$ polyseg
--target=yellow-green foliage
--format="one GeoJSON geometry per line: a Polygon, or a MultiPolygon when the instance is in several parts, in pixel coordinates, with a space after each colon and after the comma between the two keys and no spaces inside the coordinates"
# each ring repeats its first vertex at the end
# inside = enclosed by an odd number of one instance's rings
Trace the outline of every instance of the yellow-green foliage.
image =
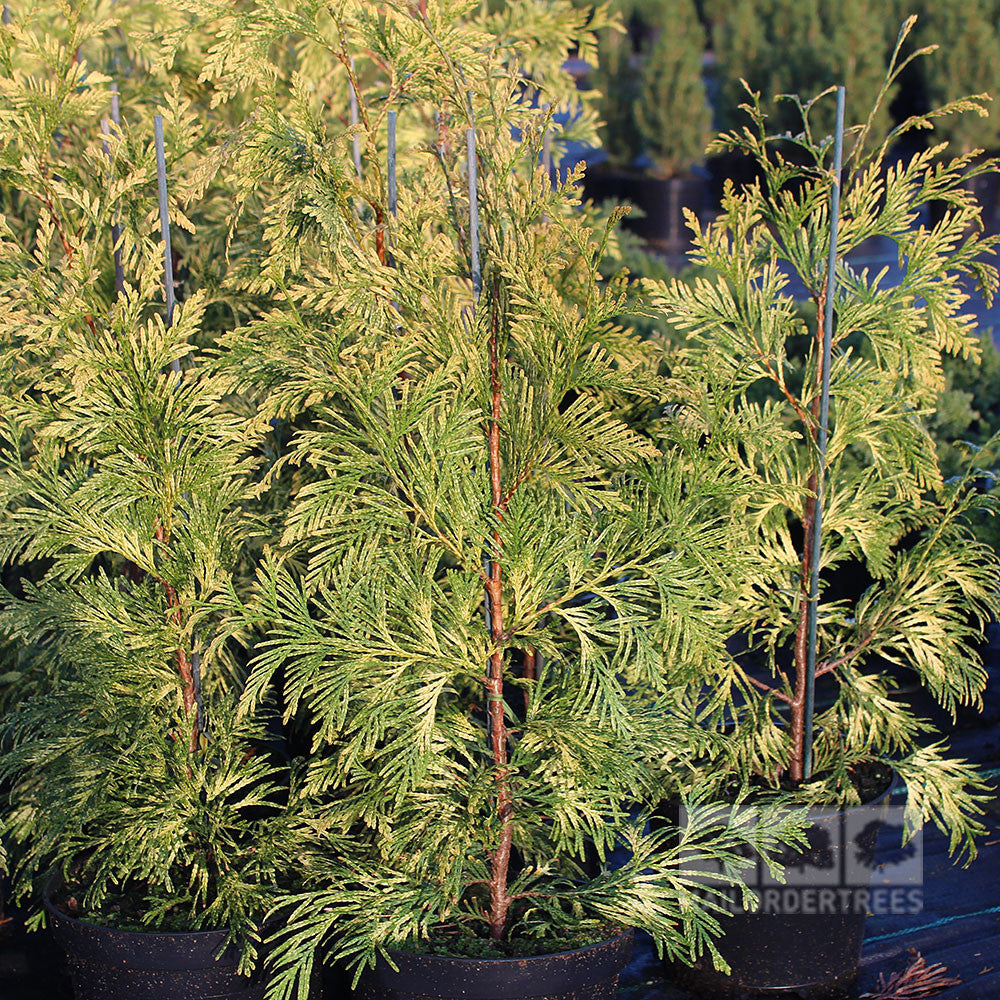
{"type": "Polygon", "coordinates": [[[0,558],[35,575],[0,597],[0,629],[28,653],[34,673],[0,723],[3,840],[23,894],[58,872],[80,882],[82,903],[95,920],[120,888],[134,890],[134,923],[181,930],[228,925],[250,965],[263,913],[280,894],[289,915],[277,945],[274,996],[304,992],[315,949],[331,935],[336,956],[370,962],[385,945],[414,943],[436,925],[481,926],[481,887],[499,836],[494,758],[483,721],[485,660],[500,640],[517,699],[506,707],[521,871],[511,878],[513,932],[530,941],[600,933],[609,920],[646,927],[666,953],[685,961],[712,950],[716,908],[695,894],[676,861],[692,843],[737,885],[746,844],[772,853],[798,822],[773,811],[752,829],[706,810],[681,840],[647,834],[621,803],[651,800],[710,741],[690,720],[686,681],[720,656],[734,553],[725,523],[710,515],[730,486],[711,466],[670,463],[619,415],[620,401],[660,402],[650,348],[613,321],[624,303],[624,278],[602,284],[598,268],[610,240],[577,211],[576,174],[555,189],[537,165],[544,137],[590,136],[595,120],[586,108],[563,130],[551,118],[578,101],[561,63],[570,44],[588,54],[604,11],[589,19],[563,0],[490,9],[470,2],[176,2],[164,10],[148,4],[23,4],[4,28],[0,152],[0,558]],[[172,327],[164,324],[150,116],[163,111],[181,299],[172,327]],[[466,128],[477,129],[485,282],[477,303],[471,285],[466,128]],[[506,639],[484,626],[483,549],[503,564],[506,639]],[[502,505],[492,499],[484,425],[493,411],[489,343],[497,348],[502,505]],[[388,109],[399,111],[399,217],[389,211],[384,162],[388,109]],[[601,856],[617,841],[634,849],[630,864],[580,883],[587,844],[601,856]],[[125,110],[104,154],[99,129],[116,78],[125,110]],[[110,225],[120,225],[125,289],[114,292],[110,225]],[[278,764],[282,737],[307,734],[311,754],[278,764]],[[535,678],[516,675],[526,648],[537,651],[535,678]],[[359,124],[347,120],[349,79],[359,96],[359,124]]]}
{"type": "MultiPolygon", "coordinates": [[[[997,614],[998,555],[975,538],[970,521],[993,501],[970,488],[969,478],[945,482],[926,418],[944,387],[944,356],[978,357],[979,345],[974,317],[964,310],[970,280],[989,301],[997,290],[996,237],[985,235],[965,182],[978,171],[997,168],[966,155],[940,162],[942,144],[891,165],[886,158],[893,139],[909,127],[930,128],[933,118],[911,121],[882,141],[863,124],[849,129],[842,195],[830,389],[830,434],[824,469],[818,675],[834,702],[815,717],[815,777],[803,794],[849,803],[854,795],[849,773],[864,762],[886,761],[909,782],[908,832],[932,817],[951,834],[952,845],[973,854],[982,783],[967,763],[947,759],[945,743],[919,748],[928,726],[892,695],[901,672],[912,672],[946,710],[978,705],[986,678],[976,650],[984,621],[997,614]],[[902,278],[851,266],[846,255],[872,236],[898,245],[902,278]],[[919,224],[920,208],[935,198],[949,203],[949,211],[932,227],[919,224]]],[[[782,157],[783,136],[770,135],[756,95],[746,105],[752,125],[721,137],[717,148],[736,148],[758,161],[764,179],[742,194],[728,187],[719,219],[696,230],[691,260],[708,270],[692,282],[647,282],[647,289],[688,344],[671,360],[677,410],[662,426],[666,438],[691,451],[726,454],[748,490],[728,515],[747,529],[746,549],[755,553],[732,624],[747,635],[758,674],[751,680],[746,659],[724,658],[719,665],[709,702],[721,725],[739,719],[733,740],[744,756],[743,772],[780,777],[788,767],[792,744],[784,711],[800,699],[789,660],[808,591],[803,571],[803,537],[820,463],[818,448],[820,334],[816,318],[824,315],[830,224],[831,148],[809,130],[814,104],[802,105],[806,120],[793,163],[782,157]],[[792,295],[793,275],[817,307],[808,321],[792,295]]],[[[975,110],[976,102],[963,100],[936,115],[975,110]]]]}

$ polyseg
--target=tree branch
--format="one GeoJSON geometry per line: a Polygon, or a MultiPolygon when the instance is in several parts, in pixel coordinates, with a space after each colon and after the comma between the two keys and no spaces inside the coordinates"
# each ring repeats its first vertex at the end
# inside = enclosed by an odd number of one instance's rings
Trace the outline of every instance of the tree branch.
{"type": "Polygon", "coordinates": [[[833,672],[848,663],[859,655],[870,645],[874,638],[874,633],[870,633],[865,639],[848,652],[834,660],[828,661],[824,661],[817,665],[816,677],[819,677],[833,672]]]}
{"type": "MultiPolygon", "coordinates": [[[[36,195],[45,206],[58,235],[67,258],[67,271],[72,267],[74,260],[74,250],[67,236],[48,189],[43,180],[44,195],[36,195]]],[[[97,334],[96,327],[91,314],[85,314],[84,319],[93,334],[97,334]]],[[[41,167],[42,177],[46,176],[43,163],[41,167]]]]}
{"type": "Polygon", "coordinates": [[[768,684],[752,676],[745,671],[740,670],[744,679],[765,693],[771,694],[790,705],[792,704],[793,700],[787,693],[776,687],[768,684]]]}

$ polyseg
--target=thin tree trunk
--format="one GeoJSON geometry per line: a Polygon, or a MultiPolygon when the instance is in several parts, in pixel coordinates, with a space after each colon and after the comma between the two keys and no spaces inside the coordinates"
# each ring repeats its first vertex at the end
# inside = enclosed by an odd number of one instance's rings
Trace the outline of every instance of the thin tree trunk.
{"type": "MultiPolygon", "coordinates": [[[[198,716],[196,683],[191,663],[186,650],[179,644],[176,653],[177,670],[181,680],[182,696],[185,718],[191,720],[188,745],[189,752],[193,754],[198,751],[200,743],[200,733],[198,716]]],[[[175,587],[161,578],[160,583],[166,596],[172,622],[180,627],[182,623],[182,611],[175,587]]],[[[170,542],[162,527],[158,525],[156,531],[156,539],[166,548],[170,542]]]]}
{"type": "MultiPolygon", "coordinates": [[[[495,794],[497,814],[501,822],[500,843],[490,856],[490,903],[489,922],[491,939],[501,940],[505,933],[511,900],[508,891],[508,872],[513,836],[513,803],[508,762],[508,734],[503,699],[504,641],[502,594],[502,544],[499,533],[495,528],[493,537],[494,548],[487,585],[493,647],[485,686],[487,691],[489,728],[494,767],[495,794]]],[[[503,518],[503,498],[500,461],[500,423],[502,396],[499,355],[496,292],[495,287],[491,305],[491,334],[489,343],[492,409],[489,431],[489,450],[492,500],[495,517],[503,518]]]]}

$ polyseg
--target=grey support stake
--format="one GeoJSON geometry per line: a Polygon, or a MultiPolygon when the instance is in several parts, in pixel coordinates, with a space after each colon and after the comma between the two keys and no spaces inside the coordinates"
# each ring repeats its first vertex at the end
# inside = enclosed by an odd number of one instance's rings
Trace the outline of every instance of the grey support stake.
{"type": "Polygon", "coordinates": [[[396,137],[397,115],[396,110],[389,110],[388,114],[387,129],[387,153],[388,207],[391,214],[395,219],[398,209],[397,168],[397,142],[396,137]]]}
{"type": "MultiPolygon", "coordinates": [[[[552,166],[551,129],[547,126],[543,137],[542,150],[542,166],[547,180],[550,185],[552,184],[552,166]]],[[[547,116],[548,115],[549,105],[546,105],[544,109],[547,116]]]]}
{"type": "MultiPolygon", "coordinates": [[[[163,120],[161,115],[154,115],[154,121],[159,209],[161,228],[161,235],[164,246],[164,282],[166,306],[166,324],[169,328],[173,322],[175,296],[171,241],[170,234],[168,198],[163,130],[163,120]]],[[[171,367],[174,372],[180,372],[180,364],[178,358],[171,361],[171,367]]]]}
{"type": "MultiPolygon", "coordinates": [[[[480,256],[478,196],[478,180],[476,154],[476,129],[472,127],[466,130],[467,153],[467,169],[469,204],[470,260],[470,274],[473,288],[474,300],[477,306],[481,295],[482,283],[480,256]]],[[[484,607],[484,617],[487,630],[491,631],[492,623],[489,595],[487,591],[484,607]]],[[[491,575],[491,561],[484,550],[483,559],[483,570],[488,579],[491,575]]]]}
{"type": "MultiPolygon", "coordinates": [[[[398,211],[397,160],[397,141],[396,137],[397,115],[396,110],[389,110],[387,124],[387,198],[389,211],[393,219],[397,219],[398,211]]],[[[391,267],[395,268],[395,260],[391,252],[391,242],[387,240],[390,248],[387,254],[387,261],[391,267]]],[[[398,313],[399,303],[393,300],[393,307],[398,313]]],[[[397,323],[396,328],[397,332],[402,330],[402,325],[397,323]]]]}
{"type": "Polygon", "coordinates": [[[478,182],[476,152],[476,132],[474,127],[466,129],[468,183],[470,214],[470,251],[471,277],[475,301],[479,300],[482,288],[482,279],[480,259],[478,192],[478,182]]]}
{"type": "Polygon", "coordinates": [[[6,25],[12,23],[12,17],[9,10],[8,6],[4,3],[2,11],[2,23],[6,25]]]}
{"type": "Polygon", "coordinates": [[[111,121],[120,129],[121,123],[119,93],[117,83],[111,83],[111,121]]]}
{"type": "Polygon", "coordinates": [[[829,425],[830,377],[832,355],[832,337],[842,170],[845,105],[845,87],[837,88],[837,102],[833,176],[830,209],[830,242],[827,268],[821,379],[820,418],[818,439],[817,494],[812,528],[810,565],[811,569],[809,585],[807,670],[804,713],[803,775],[806,780],[811,777],[813,765],[813,728],[815,705],[815,688],[817,657],[817,626],[823,504],[825,497],[826,455],[829,425]]]}
{"type": "MultiPolygon", "coordinates": [[[[349,79],[350,101],[350,122],[353,127],[358,125],[359,119],[359,111],[358,96],[353,83],[355,66],[353,57],[350,62],[351,68],[351,74],[349,79]]],[[[352,150],[354,162],[359,181],[362,177],[360,140],[356,133],[352,142],[352,150]]]]}
{"type": "MultiPolygon", "coordinates": [[[[124,276],[120,246],[121,230],[117,222],[112,222],[111,229],[114,264],[116,293],[120,298],[124,293],[124,276]]],[[[101,120],[101,130],[105,137],[102,141],[103,150],[110,163],[113,163],[113,158],[108,140],[110,133],[110,127],[107,117],[101,120]]]]}

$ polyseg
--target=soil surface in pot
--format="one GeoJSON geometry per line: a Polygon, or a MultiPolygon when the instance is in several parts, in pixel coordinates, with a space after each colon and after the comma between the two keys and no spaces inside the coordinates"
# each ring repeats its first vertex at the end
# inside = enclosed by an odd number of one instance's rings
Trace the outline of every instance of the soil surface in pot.
{"type": "Polygon", "coordinates": [[[617,937],[623,933],[623,928],[612,923],[595,921],[578,928],[560,933],[550,933],[542,937],[514,936],[506,940],[498,941],[476,935],[468,930],[455,927],[439,929],[431,934],[428,940],[399,945],[395,950],[411,954],[464,958],[498,959],[542,956],[576,950],[617,937]]]}
{"type": "Polygon", "coordinates": [[[174,910],[167,910],[156,924],[146,923],[141,917],[152,908],[145,889],[140,883],[130,882],[118,889],[111,889],[102,901],[100,909],[84,906],[85,888],[80,881],[70,879],[66,884],[50,889],[49,898],[54,907],[67,916],[95,926],[133,932],[157,932],[176,933],[217,929],[192,926],[191,914],[184,908],[179,906],[174,910]]]}

